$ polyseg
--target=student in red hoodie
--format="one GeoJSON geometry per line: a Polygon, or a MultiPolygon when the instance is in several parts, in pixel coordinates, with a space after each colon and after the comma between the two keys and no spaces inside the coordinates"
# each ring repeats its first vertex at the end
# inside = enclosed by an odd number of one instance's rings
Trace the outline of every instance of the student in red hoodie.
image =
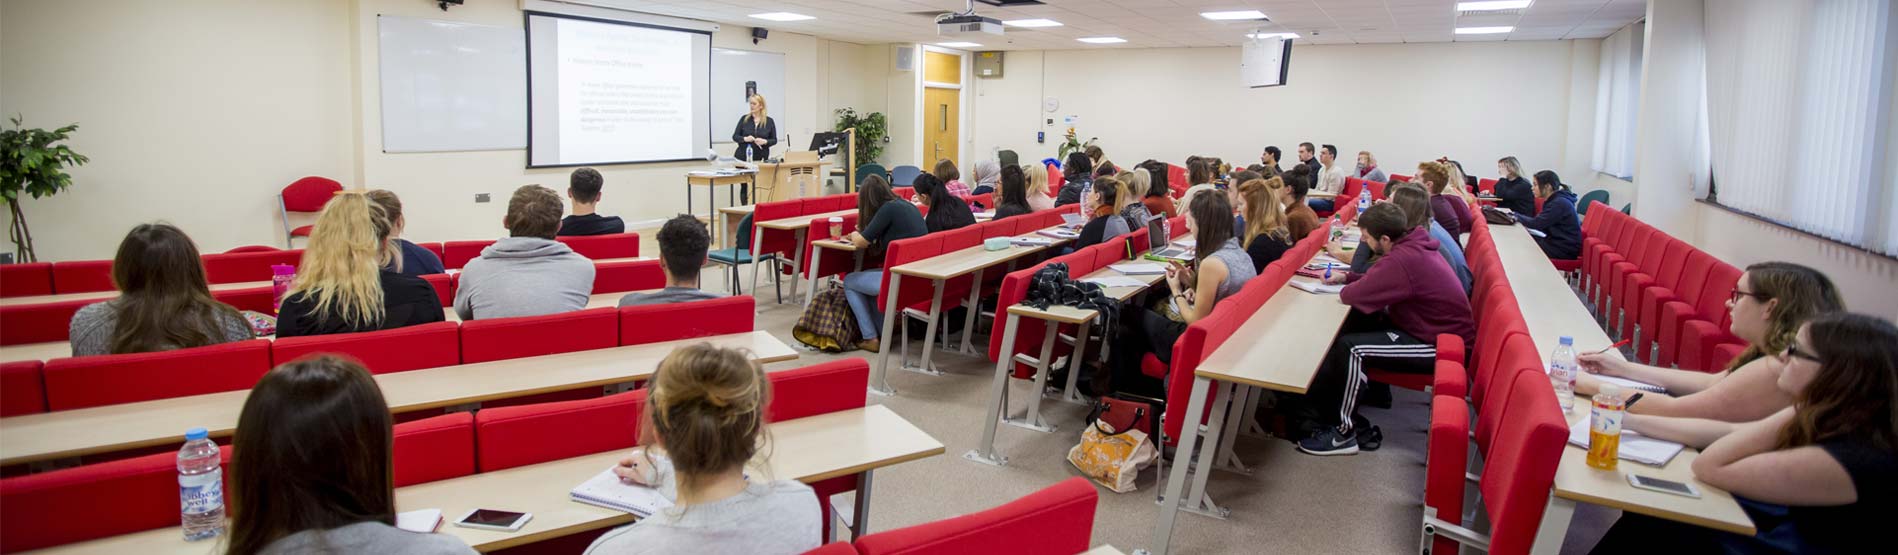
{"type": "Polygon", "coordinates": [[[1359,248],[1371,248],[1383,257],[1365,273],[1338,273],[1326,281],[1345,284],[1339,299],[1354,308],[1315,377],[1308,398],[1323,428],[1314,435],[1299,442],[1299,450],[1313,455],[1349,455],[1359,452],[1361,437],[1367,450],[1376,450],[1382,434],[1356,413],[1357,396],[1366,381],[1364,370],[1367,366],[1395,372],[1428,373],[1434,369],[1436,335],[1446,333],[1461,336],[1466,343],[1475,340],[1472,310],[1455,273],[1437,252],[1439,244],[1424,227],[1409,227],[1405,211],[1391,203],[1377,203],[1358,217],[1363,239],[1359,248]]]}

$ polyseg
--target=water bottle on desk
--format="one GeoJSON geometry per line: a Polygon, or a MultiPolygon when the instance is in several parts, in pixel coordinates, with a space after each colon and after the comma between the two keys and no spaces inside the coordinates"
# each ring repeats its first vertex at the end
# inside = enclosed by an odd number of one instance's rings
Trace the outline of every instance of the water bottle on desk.
{"type": "Polygon", "coordinates": [[[1363,213],[1370,207],[1371,199],[1368,186],[1367,186],[1360,190],[1360,193],[1357,204],[1357,214],[1361,215],[1363,213]]]}
{"type": "Polygon", "coordinates": [[[1616,470],[1618,459],[1618,446],[1622,421],[1625,414],[1625,402],[1621,397],[1620,387],[1613,384],[1603,384],[1597,394],[1593,396],[1592,403],[1589,446],[1586,464],[1591,467],[1606,470],[1616,470]]]}
{"type": "Polygon", "coordinates": [[[185,540],[194,541],[220,536],[225,532],[225,515],[220,466],[220,452],[218,446],[209,439],[206,428],[191,428],[186,435],[186,442],[179,452],[177,458],[181,503],[181,518],[185,540]]]}
{"type": "Polygon", "coordinates": [[[1574,403],[1573,390],[1577,366],[1572,337],[1562,336],[1557,347],[1550,356],[1548,375],[1562,410],[1566,413],[1572,410],[1574,403]]]}

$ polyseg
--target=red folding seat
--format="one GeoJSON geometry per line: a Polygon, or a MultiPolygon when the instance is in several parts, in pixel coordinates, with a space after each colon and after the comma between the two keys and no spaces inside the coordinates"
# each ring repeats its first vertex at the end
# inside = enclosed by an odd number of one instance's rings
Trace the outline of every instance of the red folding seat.
{"type": "Polygon", "coordinates": [[[435,255],[438,260],[445,260],[445,253],[444,244],[440,242],[428,242],[426,243],[415,243],[419,246],[435,255]]]}
{"type": "Polygon", "coordinates": [[[337,354],[353,358],[374,374],[381,374],[455,365],[460,364],[460,326],[454,322],[437,322],[385,330],[353,333],[279,338],[270,344],[272,363],[280,365],[313,354],[337,354]]]}
{"type": "Polygon", "coordinates": [[[282,250],[271,247],[262,247],[270,250],[263,250],[239,253],[234,252],[207,254],[201,257],[208,282],[213,284],[270,281],[274,273],[272,267],[278,264],[296,266],[300,264],[303,252],[301,249],[291,250],[282,250]]]}
{"type": "Polygon", "coordinates": [[[1493,196],[1494,194],[1495,186],[1498,182],[1498,179],[1484,178],[1479,178],[1477,185],[1477,192],[1480,193],[1493,196]]]}
{"type": "MultiPolygon", "coordinates": [[[[1461,398],[1438,394],[1433,396],[1426,452],[1426,477],[1424,499],[1426,509],[1434,512],[1435,518],[1455,525],[1464,525],[1461,519],[1465,494],[1465,467],[1468,455],[1470,426],[1468,406],[1461,398]]],[[[1457,543],[1453,539],[1438,537],[1430,549],[1430,553],[1457,554],[1457,543]]]]}
{"type": "Polygon", "coordinates": [[[73,261],[53,263],[51,271],[54,292],[58,294],[116,290],[111,274],[112,260],[93,260],[91,261],[73,261]]]}
{"type": "Polygon", "coordinates": [[[1399,174],[1389,174],[1390,182],[1408,182],[1412,181],[1412,176],[1399,174]]]}
{"type": "Polygon", "coordinates": [[[1663,308],[1666,304],[1697,298],[1715,259],[1711,255],[1690,246],[1680,262],[1676,263],[1672,269],[1664,266],[1661,283],[1648,287],[1642,291],[1639,303],[1640,308],[1636,324],[1633,346],[1636,360],[1652,364],[1658,358],[1658,346],[1663,308]]]}
{"type": "Polygon", "coordinates": [[[1527,554],[1537,534],[1566,441],[1568,428],[1548,382],[1544,380],[1523,379],[1516,381],[1509,396],[1509,420],[1498,432],[1494,447],[1485,459],[1486,467],[1478,485],[1486,511],[1491,520],[1488,538],[1441,519],[1455,515],[1435,515],[1427,508],[1424,521],[1424,542],[1434,545],[1439,537],[1463,537],[1487,540],[1488,552],[1502,554],[1527,554]]]}
{"type": "Polygon", "coordinates": [[[1729,342],[1715,345],[1708,359],[1709,372],[1722,370],[1729,366],[1748,346],[1747,344],[1729,342]]]}
{"type": "Polygon", "coordinates": [[[1645,290],[1659,283],[1671,268],[1676,280],[1688,252],[1694,249],[1685,242],[1657,233],[1656,237],[1662,244],[1651,247],[1643,261],[1641,270],[1625,275],[1619,287],[1619,298],[1626,302],[1618,302],[1621,314],[1618,329],[1610,330],[1620,338],[1633,338],[1635,329],[1646,308],[1640,303],[1645,290]]]}
{"type": "Polygon", "coordinates": [[[78,310],[87,305],[99,302],[105,299],[84,299],[43,303],[0,306],[0,345],[15,345],[69,340],[71,318],[78,310]]]}
{"type": "Polygon", "coordinates": [[[854,555],[858,554],[854,546],[850,543],[846,541],[835,541],[806,552],[802,555],[854,555]]]}
{"type": "Polygon", "coordinates": [[[42,362],[34,360],[0,363],[0,417],[6,417],[47,412],[44,389],[42,362]]]}
{"type": "Polygon", "coordinates": [[[1383,200],[1386,198],[1385,191],[1388,182],[1379,182],[1366,180],[1365,185],[1371,192],[1373,200],[1383,200]]]}
{"type": "MultiPolygon", "coordinates": [[[[842,411],[863,408],[866,403],[864,392],[868,385],[869,365],[867,359],[856,357],[817,364],[796,369],[772,372],[768,376],[772,385],[772,395],[767,411],[767,422],[779,422],[842,411]]],[[[830,528],[832,523],[830,498],[835,495],[856,490],[858,484],[857,475],[846,475],[810,484],[817,494],[823,517],[823,538],[831,537],[830,528]]]]}
{"type": "Polygon", "coordinates": [[[53,294],[52,273],[53,264],[49,262],[36,262],[34,263],[17,263],[0,265],[0,298],[47,295],[53,294]]]}
{"type": "Polygon", "coordinates": [[[443,262],[446,269],[462,269],[468,261],[479,257],[482,250],[496,242],[493,240],[480,240],[476,241],[451,241],[443,243],[443,262]]]}
{"type": "Polygon", "coordinates": [[[393,486],[399,487],[471,475],[476,472],[474,412],[456,412],[439,416],[397,424],[393,428],[393,486]]]}
{"type": "Polygon", "coordinates": [[[433,288],[441,306],[445,308],[454,306],[455,286],[452,276],[445,274],[431,274],[419,276],[433,288]]]}
{"type": "Polygon", "coordinates": [[[246,389],[250,387],[271,368],[270,340],[250,340],[172,351],[53,359],[46,362],[44,371],[48,408],[53,411],[246,389]]]}
{"type": "MultiPolygon", "coordinates": [[[[460,324],[460,354],[463,365],[493,361],[614,347],[618,345],[620,319],[617,309],[604,307],[549,315],[472,320],[460,324]]],[[[673,322],[654,321],[668,326],[673,322]]]]}
{"type": "Polygon", "coordinates": [[[1603,273],[1602,261],[1622,243],[1624,235],[1629,231],[1628,219],[1618,212],[1613,212],[1616,216],[1609,216],[1602,225],[1602,231],[1599,237],[1592,236],[1585,237],[1581,255],[1583,264],[1582,268],[1583,288],[1584,296],[1592,299],[1600,286],[1603,273]]]}
{"type": "MultiPolygon", "coordinates": [[[[1007,312],[1008,308],[1020,303],[1025,298],[1032,276],[1051,261],[1038,264],[1006,274],[998,294],[995,322],[989,334],[988,360],[994,362],[1021,352],[1033,356],[1039,356],[1040,345],[1045,335],[1046,326],[1038,320],[1028,319],[1020,320],[1021,329],[1016,330],[1014,345],[1003,346],[1003,341],[1009,328],[1007,312]]],[[[1019,379],[1033,378],[1034,366],[1018,362],[1009,374],[1019,379]]],[[[1057,343],[1057,349],[1065,346],[1057,343]]]]}
{"type": "Polygon", "coordinates": [[[639,257],[639,234],[631,232],[624,233],[586,236],[558,236],[558,241],[569,246],[574,252],[590,259],[598,260],[639,257]]]}
{"type": "MultiPolygon", "coordinates": [[[[144,456],[8,478],[0,481],[0,506],[6,506],[6,519],[0,519],[0,551],[11,553],[168,527],[177,527],[180,522],[176,453],[166,452],[144,456]]],[[[225,483],[229,484],[231,448],[227,446],[220,448],[225,483]]]]}
{"type": "Polygon", "coordinates": [[[596,262],[592,294],[612,293],[659,289],[665,286],[666,277],[659,260],[653,260],[596,262]]]}
{"type": "Polygon", "coordinates": [[[993,509],[914,526],[870,534],[855,540],[856,551],[865,555],[920,555],[980,553],[991,555],[1028,555],[1080,553],[1087,550],[1092,531],[1098,494],[1094,486],[1083,477],[1071,477],[1054,485],[993,509]]]}
{"type": "Polygon", "coordinates": [[[1596,294],[1595,303],[1612,332],[1618,325],[1618,318],[1623,300],[1620,296],[1620,287],[1626,274],[1635,271],[1657,232],[1654,228],[1644,225],[1634,231],[1626,249],[1605,255],[1603,262],[1602,284],[1596,294]]]}
{"type": "Polygon", "coordinates": [[[1674,365],[1684,369],[1696,369],[1704,366],[1703,357],[1710,345],[1702,342],[1701,338],[1717,339],[1725,335],[1725,323],[1728,312],[1725,305],[1743,271],[1724,262],[1714,261],[1693,304],[1671,303],[1662,307],[1661,329],[1659,335],[1661,356],[1657,358],[1657,365],[1674,365]]]}
{"type": "Polygon", "coordinates": [[[1477,416],[1473,438],[1479,452],[1486,457],[1493,451],[1493,440],[1500,429],[1514,419],[1508,412],[1514,404],[1510,398],[1517,389],[1519,381],[1540,382],[1543,390],[1553,399],[1552,389],[1533,341],[1526,335],[1513,334],[1506,339],[1494,365],[1490,369],[1488,379],[1482,380],[1484,397],[1476,402],[1477,416]]]}
{"type": "Polygon", "coordinates": [[[619,308],[619,345],[631,345],[741,333],[753,331],[756,308],[755,298],[747,295],[669,304],[630,306],[619,308]]]}
{"type": "Polygon", "coordinates": [[[476,453],[480,471],[489,472],[620,449],[629,449],[638,444],[640,416],[648,391],[641,389],[598,398],[482,409],[475,414],[476,453]]]}

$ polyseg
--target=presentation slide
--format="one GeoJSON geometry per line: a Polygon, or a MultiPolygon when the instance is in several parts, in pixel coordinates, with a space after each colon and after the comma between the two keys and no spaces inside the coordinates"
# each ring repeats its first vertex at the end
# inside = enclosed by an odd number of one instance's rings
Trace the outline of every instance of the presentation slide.
{"type": "Polygon", "coordinates": [[[531,13],[528,17],[530,142],[529,165],[534,167],[670,161],[702,158],[710,145],[709,75],[710,35],[702,32],[531,13]]]}

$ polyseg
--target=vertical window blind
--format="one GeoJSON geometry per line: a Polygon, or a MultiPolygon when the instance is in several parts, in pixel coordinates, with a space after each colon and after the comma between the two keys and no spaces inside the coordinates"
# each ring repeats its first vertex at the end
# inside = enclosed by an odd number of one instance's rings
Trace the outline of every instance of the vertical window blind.
{"type": "Polygon", "coordinates": [[[1894,14],[1891,2],[1883,0],[1736,0],[1706,5],[1706,72],[1712,170],[1718,181],[1716,202],[1814,234],[1886,254],[1898,254],[1898,194],[1892,190],[1898,177],[1892,123],[1897,120],[1898,38],[1892,34],[1894,14]]]}
{"type": "Polygon", "coordinates": [[[1616,32],[1602,42],[1598,72],[1592,169],[1626,179],[1633,177],[1645,23],[1637,22],[1616,32]]]}

